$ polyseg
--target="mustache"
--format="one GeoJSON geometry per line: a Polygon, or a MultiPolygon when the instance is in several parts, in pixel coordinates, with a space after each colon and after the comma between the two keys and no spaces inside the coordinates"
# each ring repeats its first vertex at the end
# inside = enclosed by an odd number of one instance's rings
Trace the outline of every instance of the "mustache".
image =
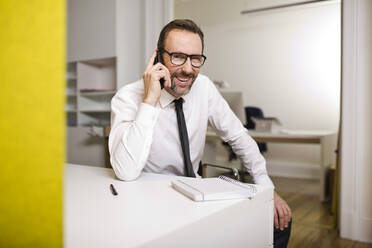
{"type": "Polygon", "coordinates": [[[184,77],[190,77],[194,78],[195,77],[195,73],[186,73],[182,71],[183,72],[175,73],[174,72],[173,77],[179,76],[184,77]]]}

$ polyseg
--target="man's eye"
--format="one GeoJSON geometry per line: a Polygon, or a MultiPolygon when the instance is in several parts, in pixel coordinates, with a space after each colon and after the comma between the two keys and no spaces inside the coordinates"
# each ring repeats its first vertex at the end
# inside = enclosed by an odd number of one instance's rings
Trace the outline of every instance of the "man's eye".
{"type": "Polygon", "coordinates": [[[185,55],[181,54],[175,54],[173,55],[174,59],[184,59],[185,57],[185,55]]]}
{"type": "Polygon", "coordinates": [[[192,60],[198,61],[202,61],[203,59],[203,57],[198,55],[196,56],[192,56],[192,60]]]}

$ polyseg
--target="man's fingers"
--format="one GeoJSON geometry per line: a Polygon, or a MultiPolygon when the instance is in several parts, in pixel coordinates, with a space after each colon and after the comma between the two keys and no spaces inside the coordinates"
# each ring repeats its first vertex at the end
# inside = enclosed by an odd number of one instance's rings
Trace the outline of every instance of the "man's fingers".
{"type": "Polygon", "coordinates": [[[154,76],[159,80],[161,78],[165,79],[164,80],[164,86],[169,88],[171,87],[171,83],[170,74],[168,68],[164,65],[160,63],[153,64],[156,54],[156,50],[151,57],[148,64],[146,69],[144,73],[144,77],[150,78],[154,76]],[[150,75],[154,74],[153,75],[153,76],[150,75]]]}
{"type": "Polygon", "coordinates": [[[277,209],[279,217],[279,226],[281,230],[284,228],[285,216],[283,211],[282,206],[278,206],[277,209]]]}
{"type": "Polygon", "coordinates": [[[286,202],[274,191],[274,217],[275,215],[274,223],[276,228],[278,228],[278,225],[281,230],[288,227],[288,224],[291,219],[292,215],[292,214],[291,210],[286,202]]]}
{"type": "Polygon", "coordinates": [[[147,65],[146,70],[147,71],[151,69],[154,63],[155,58],[157,53],[157,50],[155,50],[149,60],[147,65]]]}
{"type": "Polygon", "coordinates": [[[171,88],[171,83],[170,74],[168,68],[164,65],[159,63],[159,69],[157,69],[163,72],[164,72],[163,77],[162,77],[164,80],[164,86],[169,88],[170,86],[171,88]]]}
{"type": "Polygon", "coordinates": [[[279,223],[278,216],[276,208],[274,208],[274,226],[277,228],[279,228],[279,223]]]}
{"type": "Polygon", "coordinates": [[[164,64],[158,63],[149,68],[149,71],[161,71],[165,69],[163,68],[167,68],[163,65],[164,64]]]}
{"type": "Polygon", "coordinates": [[[285,205],[286,212],[287,216],[287,219],[285,227],[288,227],[288,223],[289,223],[292,217],[291,209],[290,209],[288,205],[285,205]]]}
{"type": "Polygon", "coordinates": [[[167,67],[164,66],[165,70],[164,70],[166,74],[165,79],[164,77],[165,81],[165,86],[168,88],[172,87],[171,86],[171,82],[170,73],[167,67]]]}
{"type": "Polygon", "coordinates": [[[280,206],[283,211],[284,219],[284,227],[288,227],[288,224],[291,219],[291,211],[289,207],[286,203],[286,202],[283,201],[279,206],[280,206]]]}
{"type": "Polygon", "coordinates": [[[168,70],[165,66],[160,63],[156,63],[158,64],[153,65],[145,71],[143,75],[147,80],[151,80],[151,78],[154,78],[158,80],[161,78],[166,78],[166,74],[168,73],[169,74],[168,70]]]}
{"type": "Polygon", "coordinates": [[[282,207],[284,218],[284,226],[285,228],[288,227],[289,218],[289,214],[288,209],[287,209],[285,204],[283,204],[282,207]]]}
{"type": "Polygon", "coordinates": [[[154,72],[154,77],[155,75],[156,80],[164,79],[164,85],[167,86],[169,85],[166,83],[169,77],[167,71],[163,70],[158,70],[154,72]]]}
{"type": "Polygon", "coordinates": [[[292,217],[292,212],[289,206],[287,204],[286,208],[287,207],[289,215],[289,219],[293,218],[292,217]]]}
{"type": "Polygon", "coordinates": [[[166,86],[164,87],[170,88],[171,86],[171,80],[169,74],[170,73],[168,73],[165,79],[164,85],[166,86]]]}

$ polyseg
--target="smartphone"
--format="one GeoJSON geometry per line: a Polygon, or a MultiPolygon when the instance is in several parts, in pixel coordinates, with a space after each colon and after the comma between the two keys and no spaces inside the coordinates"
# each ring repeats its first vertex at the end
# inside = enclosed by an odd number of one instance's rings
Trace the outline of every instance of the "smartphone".
{"type": "MultiPolygon", "coordinates": [[[[164,63],[160,52],[158,50],[156,56],[154,60],[154,65],[159,62],[164,65],[164,63]]],[[[162,90],[164,87],[164,78],[162,78],[159,80],[161,87],[162,90]]]]}

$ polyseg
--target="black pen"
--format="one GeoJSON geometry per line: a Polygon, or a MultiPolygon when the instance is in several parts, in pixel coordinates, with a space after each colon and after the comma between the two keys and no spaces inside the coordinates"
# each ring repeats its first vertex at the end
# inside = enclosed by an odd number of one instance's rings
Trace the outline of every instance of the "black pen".
{"type": "Polygon", "coordinates": [[[110,184],[110,188],[113,195],[118,195],[118,193],[115,188],[113,184],[110,184]]]}

